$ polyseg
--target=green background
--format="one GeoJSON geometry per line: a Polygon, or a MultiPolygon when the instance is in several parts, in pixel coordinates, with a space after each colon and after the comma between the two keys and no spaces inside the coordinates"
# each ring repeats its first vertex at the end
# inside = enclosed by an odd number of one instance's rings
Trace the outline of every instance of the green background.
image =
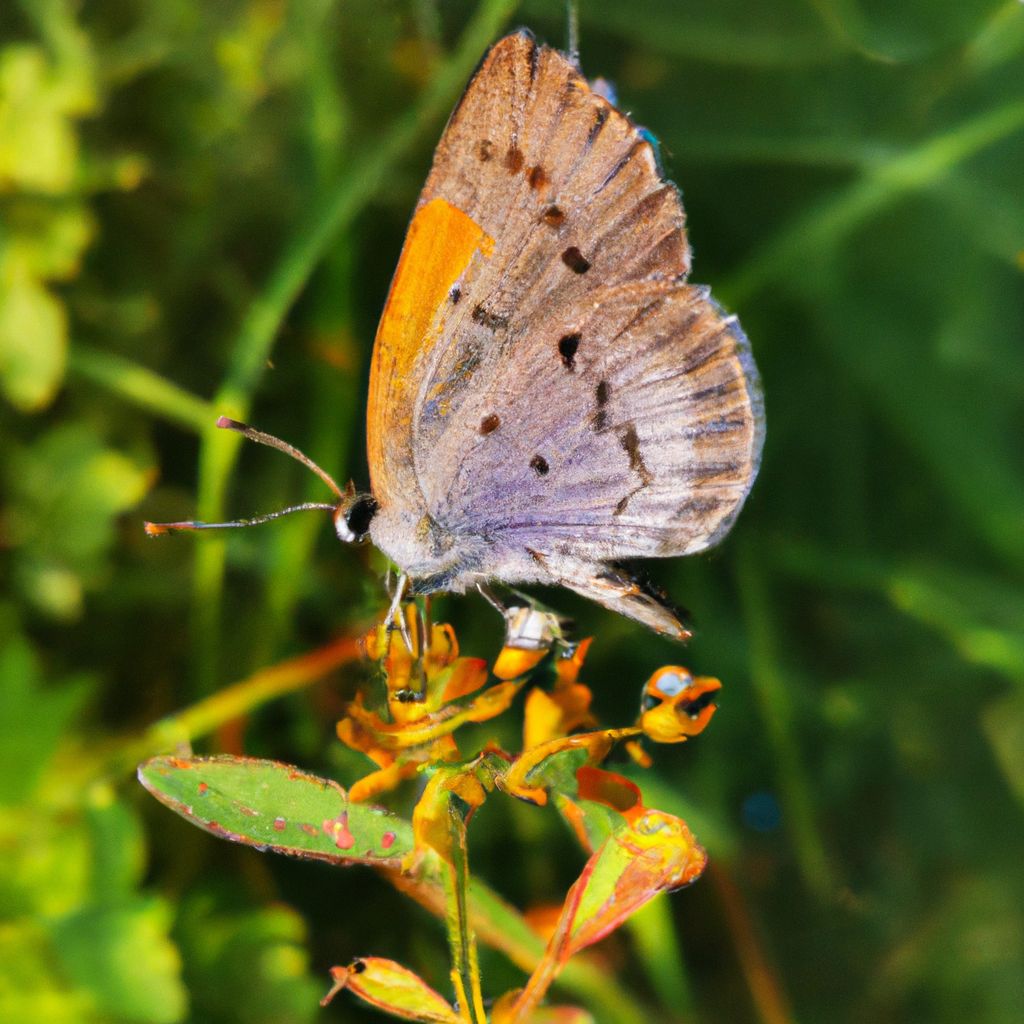
{"type": "MultiPolygon", "coordinates": [[[[383,606],[379,556],[338,546],[321,515],[230,535],[146,540],[141,520],[257,513],[328,495],[300,466],[212,430],[217,413],[246,417],[301,446],[337,476],[367,482],[361,425],[370,342],[406,224],[447,112],[487,43],[520,23],[564,46],[561,3],[428,0],[18,1],[0,7],[0,643],[0,1018],[7,1022],[275,1022],[371,1019],[345,998],[319,1012],[328,966],[365,952],[397,958],[446,990],[443,930],[369,873],[286,861],[216,842],[149,800],[125,769],[133,734],[169,711],[366,621],[383,606]]],[[[685,816],[709,850],[716,870],[598,951],[634,998],[638,1021],[1008,1022],[1020,1020],[1024,987],[1024,279],[1024,6],[1014,0],[582,0],[582,67],[617,84],[621,105],[661,139],[667,174],[683,187],[698,280],[741,317],[763,374],[769,429],[762,474],[734,531],[718,551],[652,570],[693,616],[697,637],[681,650],[566,594],[546,594],[596,638],[585,674],[604,722],[631,721],[641,684],[658,665],[678,660],[724,681],[721,708],[707,734],[683,748],[662,749],[644,783],[648,803],[685,816]]],[[[555,814],[491,801],[470,829],[474,867],[521,906],[558,900],[581,861],[555,814]]],[[[243,748],[349,781],[363,769],[333,741],[333,722],[357,674],[269,705],[198,749],[243,748]]],[[[500,620],[477,598],[442,602],[468,653],[491,656],[501,641],[500,620]]],[[[499,957],[484,956],[484,986],[495,996],[521,977],[499,957]]]]}

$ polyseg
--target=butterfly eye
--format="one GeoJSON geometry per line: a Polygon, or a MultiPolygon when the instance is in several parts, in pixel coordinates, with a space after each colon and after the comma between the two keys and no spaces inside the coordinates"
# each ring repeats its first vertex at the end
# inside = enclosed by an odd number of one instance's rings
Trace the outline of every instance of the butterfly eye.
{"type": "Polygon", "coordinates": [[[357,495],[350,501],[339,505],[334,518],[335,530],[340,540],[347,543],[359,543],[366,538],[370,524],[378,508],[378,502],[370,495],[357,495]]]}

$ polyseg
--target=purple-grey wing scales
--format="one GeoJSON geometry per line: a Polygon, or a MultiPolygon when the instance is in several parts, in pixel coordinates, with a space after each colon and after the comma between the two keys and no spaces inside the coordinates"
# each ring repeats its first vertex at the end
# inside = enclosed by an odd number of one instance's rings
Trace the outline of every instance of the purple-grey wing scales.
{"type": "Polygon", "coordinates": [[[449,314],[413,411],[418,474],[431,516],[455,536],[488,538],[504,562],[489,569],[499,576],[511,550],[528,551],[539,573],[663,631],[679,633],[677,621],[654,600],[646,604],[628,579],[603,565],[622,558],[680,555],[717,541],[735,517],[756,473],[762,437],[761,406],[753,362],[736,320],[721,313],[703,288],[688,285],[689,255],[678,191],[661,178],[655,154],[640,130],[589,87],[569,58],[519,33],[493,47],[446,128],[420,203],[441,197],[466,213],[493,239],[492,255],[452,290],[449,314]]]}

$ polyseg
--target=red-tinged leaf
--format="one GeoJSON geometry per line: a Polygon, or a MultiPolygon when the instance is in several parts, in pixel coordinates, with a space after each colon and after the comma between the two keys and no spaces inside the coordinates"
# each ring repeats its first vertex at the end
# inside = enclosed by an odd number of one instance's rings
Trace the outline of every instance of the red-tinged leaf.
{"type": "Polygon", "coordinates": [[[634,782],[619,774],[585,765],[576,770],[576,794],[558,793],[555,802],[559,811],[576,833],[581,844],[588,853],[598,848],[627,821],[634,819],[644,812],[641,792],[634,782]]]}
{"type": "Polygon", "coordinates": [[[534,1010],[530,1018],[530,1024],[596,1024],[595,1019],[589,1012],[581,1008],[568,1006],[548,1006],[534,1010]]]}
{"type": "Polygon", "coordinates": [[[413,846],[411,823],[381,808],[351,802],[342,786],[278,762],[229,756],[184,758],[156,757],[139,766],[139,780],[156,798],[183,817],[216,836],[262,849],[339,864],[398,865],[413,846]]]}
{"type": "MultiPolygon", "coordinates": [[[[529,1017],[529,1024],[595,1024],[595,1019],[589,1012],[581,1008],[568,1006],[542,1006],[531,1010],[529,1017]]],[[[515,1024],[517,1009],[517,999],[521,990],[513,990],[501,997],[494,1005],[490,1016],[491,1024],[515,1024]]]]}
{"type": "Polygon", "coordinates": [[[347,967],[334,967],[331,972],[335,984],[320,1003],[326,1006],[340,990],[346,990],[374,1007],[401,1019],[438,1024],[461,1024],[462,1019],[445,999],[428,985],[417,975],[395,962],[384,958],[367,957],[355,960],[347,967]]]}
{"type": "Polygon", "coordinates": [[[541,805],[546,804],[549,790],[575,797],[577,789],[576,772],[584,765],[596,765],[604,760],[617,742],[639,735],[639,728],[610,729],[556,738],[524,751],[504,775],[503,787],[510,795],[541,805]]]}
{"type": "Polygon", "coordinates": [[[657,894],[689,884],[698,878],[706,863],[706,855],[681,819],[653,810],[644,810],[612,833],[588,861],[582,873],[567,895],[558,923],[541,960],[524,989],[498,1003],[508,1024],[533,1022],[548,988],[564,965],[573,955],[608,935],[657,894]]]}
{"type": "Polygon", "coordinates": [[[686,824],[680,819],[656,810],[647,810],[633,821],[625,824],[608,838],[591,858],[567,896],[562,922],[553,942],[560,943],[559,960],[563,962],[576,953],[606,936],[658,893],[691,884],[702,872],[706,863],[706,853],[697,843],[686,824]]]}

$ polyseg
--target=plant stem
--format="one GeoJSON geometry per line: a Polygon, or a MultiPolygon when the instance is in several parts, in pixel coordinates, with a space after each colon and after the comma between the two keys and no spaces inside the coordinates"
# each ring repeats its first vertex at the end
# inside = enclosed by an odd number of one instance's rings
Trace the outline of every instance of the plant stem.
{"type": "Polygon", "coordinates": [[[131,772],[140,760],[183,744],[188,744],[212,732],[229,721],[246,715],[269,701],[304,688],[321,679],[329,673],[359,658],[361,654],[359,640],[347,635],[308,653],[260,670],[245,679],[230,685],[180,711],[158,720],[138,735],[124,739],[102,757],[100,764],[101,772],[131,772]]]}
{"type": "Polygon", "coordinates": [[[724,866],[711,863],[706,876],[714,884],[723,907],[726,921],[731,931],[742,970],[746,978],[752,1001],[761,1024],[793,1024],[795,1019],[782,986],[759,942],[754,924],[741,892],[724,866]]]}
{"type": "Polygon", "coordinates": [[[126,401],[157,417],[165,419],[195,433],[203,433],[216,419],[213,406],[149,370],[120,356],[76,343],[69,350],[69,368],[82,378],[102,387],[126,401]]]}
{"type": "Polygon", "coordinates": [[[777,767],[779,786],[789,833],[804,882],[819,899],[827,900],[835,890],[836,881],[815,817],[813,801],[807,782],[808,774],[802,762],[793,719],[790,693],[778,655],[775,630],[770,611],[770,599],[764,581],[764,575],[749,544],[739,550],[736,569],[747,634],[750,638],[750,677],[777,767]]]}
{"type": "Polygon", "coordinates": [[[781,279],[799,275],[799,263],[808,259],[821,260],[821,254],[840,242],[863,223],[903,197],[934,185],[958,165],[985,148],[1024,129],[1024,103],[1016,102],[983,114],[902,154],[877,164],[847,189],[782,230],[777,237],[760,248],[734,276],[716,289],[730,307],[740,307],[748,303],[755,294],[781,279]]]}
{"type": "Polygon", "coordinates": [[[443,873],[446,900],[445,919],[452,964],[451,972],[460,1012],[468,1024],[487,1024],[487,1018],[483,1003],[475,934],[470,924],[467,900],[469,877],[466,822],[453,800],[448,806],[450,825],[452,862],[444,866],[443,873]]]}
{"type": "MultiPolygon", "coordinates": [[[[334,186],[313,203],[309,215],[286,246],[267,283],[250,308],[233,343],[228,371],[212,402],[220,414],[245,420],[280,325],[329,246],[391,178],[391,169],[452,102],[487,43],[496,35],[515,7],[517,0],[483,0],[461,37],[454,53],[441,66],[414,106],[386,134],[365,146],[334,186]]],[[[196,685],[200,693],[210,692],[215,682],[226,549],[225,538],[213,536],[195,548],[194,584],[196,647],[196,685]]],[[[232,432],[215,430],[212,425],[202,433],[198,490],[198,518],[218,522],[223,516],[226,487],[237,457],[239,438],[232,432]]]]}
{"type": "MultiPolygon", "coordinates": [[[[534,971],[544,954],[546,945],[518,911],[478,878],[471,880],[468,893],[468,909],[472,926],[480,940],[492,948],[501,951],[513,963],[528,974],[534,971]]],[[[558,979],[558,986],[590,1006],[603,1024],[643,1024],[654,1019],[637,998],[624,990],[612,973],[599,967],[585,953],[566,963],[558,979]]],[[[391,885],[439,917],[445,913],[446,903],[441,887],[390,871],[381,873],[391,885]]]]}
{"type": "Polygon", "coordinates": [[[585,887],[585,873],[570,889],[565,899],[557,929],[547,944],[544,953],[512,1007],[510,1024],[527,1024],[568,958],[565,954],[577,916],[579,906],[585,887]]]}
{"type": "Polygon", "coordinates": [[[651,985],[666,1011],[666,1019],[692,1021],[696,1019],[696,1006],[683,952],[673,917],[668,894],[661,894],[653,899],[630,917],[626,923],[635,947],[637,960],[641,963],[651,985]]]}

